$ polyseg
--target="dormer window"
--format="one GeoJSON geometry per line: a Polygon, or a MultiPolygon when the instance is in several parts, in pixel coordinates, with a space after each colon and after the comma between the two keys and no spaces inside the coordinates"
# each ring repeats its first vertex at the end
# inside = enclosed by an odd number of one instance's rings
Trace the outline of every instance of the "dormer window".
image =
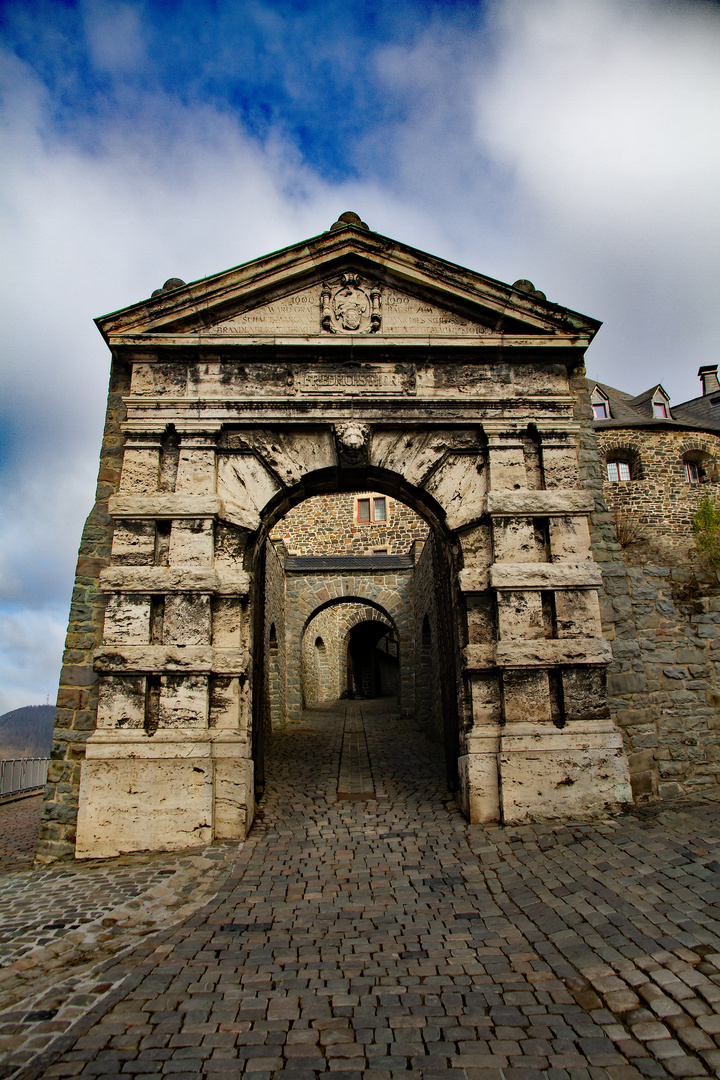
{"type": "Polygon", "coordinates": [[[652,412],[654,418],[669,419],[669,410],[668,406],[669,400],[664,393],[661,387],[658,387],[652,399],[652,412]]]}
{"type": "Polygon", "coordinates": [[[593,413],[593,419],[598,420],[610,418],[609,400],[602,390],[596,386],[591,396],[591,402],[593,413]]]}

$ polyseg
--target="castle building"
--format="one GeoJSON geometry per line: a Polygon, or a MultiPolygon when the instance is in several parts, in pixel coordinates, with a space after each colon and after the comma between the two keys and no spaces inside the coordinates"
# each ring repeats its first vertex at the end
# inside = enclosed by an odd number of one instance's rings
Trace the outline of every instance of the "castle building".
{"type": "Polygon", "coordinates": [[[720,448],[720,384],[717,377],[717,365],[708,365],[699,369],[703,392],[700,396],[674,406],[660,384],[635,397],[604,384],[589,382],[598,447],[604,467],[604,497],[624,540],[650,543],[656,553],[672,561],[686,557],[692,545],[692,518],[697,508],[699,496],[709,495],[714,498],[718,495],[720,448]]]}
{"type": "Polygon", "coordinates": [[[611,712],[623,728],[635,798],[673,797],[717,783],[720,775],[720,591],[717,572],[703,567],[694,550],[693,519],[702,498],[719,499],[718,462],[720,458],[720,387],[715,364],[699,368],[702,395],[674,406],[660,384],[637,396],[588,380],[587,385],[597,440],[604,498],[622,556],[622,566],[604,567],[603,632],[613,649],[614,659],[609,668],[608,687],[611,712]]]}

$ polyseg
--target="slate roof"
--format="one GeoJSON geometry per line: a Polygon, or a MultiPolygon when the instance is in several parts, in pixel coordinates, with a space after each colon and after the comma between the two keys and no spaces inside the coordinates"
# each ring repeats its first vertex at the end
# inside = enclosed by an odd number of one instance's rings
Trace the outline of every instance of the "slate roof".
{"type": "Polygon", "coordinates": [[[610,418],[594,421],[594,427],[598,430],[629,428],[696,430],[720,434],[720,392],[698,397],[677,405],[668,405],[669,418],[658,418],[652,416],[652,399],[658,387],[658,383],[639,395],[634,396],[610,386],[587,378],[586,383],[590,392],[597,386],[608,398],[610,418]]]}
{"type": "Polygon", "coordinates": [[[284,562],[285,571],[308,573],[322,573],[333,570],[366,571],[380,571],[410,569],[415,565],[413,556],[409,554],[387,554],[380,553],[371,555],[308,556],[286,556],[284,562]]]}

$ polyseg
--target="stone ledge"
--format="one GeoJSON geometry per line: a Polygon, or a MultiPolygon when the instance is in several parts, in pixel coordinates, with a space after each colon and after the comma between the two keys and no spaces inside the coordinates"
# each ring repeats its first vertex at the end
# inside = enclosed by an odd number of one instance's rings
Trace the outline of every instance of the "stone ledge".
{"type": "Polygon", "coordinates": [[[463,569],[459,574],[459,585],[462,592],[469,593],[482,592],[492,587],[496,589],[547,589],[570,588],[598,588],[602,583],[602,573],[598,564],[588,561],[580,563],[496,563],[487,570],[463,569]]]}
{"type": "Polygon", "coordinates": [[[579,490],[547,489],[543,490],[520,489],[513,491],[490,491],[487,496],[487,512],[492,516],[551,516],[584,514],[592,512],[595,508],[595,495],[591,492],[579,490]]]}
{"type": "Polygon", "coordinates": [[[151,494],[135,495],[112,495],[108,501],[108,511],[113,518],[148,519],[166,518],[177,519],[187,518],[192,519],[214,517],[220,516],[222,509],[222,500],[216,495],[198,495],[156,492],[151,494]]]}
{"type": "Polygon", "coordinates": [[[564,638],[562,639],[544,639],[507,642],[499,642],[496,647],[496,662],[499,667],[556,666],[557,665],[606,665],[612,661],[611,645],[602,639],[588,638],[564,638]]]}
{"type": "Polygon", "coordinates": [[[583,563],[544,563],[494,564],[490,569],[490,583],[494,589],[546,589],[569,588],[598,588],[602,583],[602,576],[600,568],[596,563],[588,561],[583,563]]]}
{"type": "Polygon", "coordinates": [[[609,644],[602,639],[588,638],[565,638],[561,639],[546,639],[500,642],[495,645],[467,645],[463,651],[466,671],[501,668],[547,667],[575,665],[606,665],[613,659],[609,644]]]}
{"type": "Polygon", "coordinates": [[[97,672],[104,673],[146,672],[187,673],[211,673],[234,675],[246,673],[248,665],[248,653],[245,649],[219,648],[203,646],[124,645],[102,647],[94,651],[94,667],[97,672]]]}
{"type": "Polygon", "coordinates": [[[170,567],[158,567],[129,566],[125,567],[108,567],[100,573],[100,588],[107,592],[164,594],[183,593],[201,593],[221,595],[248,595],[250,584],[250,575],[243,571],[174,566],[170,567]]]}
{"type": "Polygon", "coordinates": [[[86,758],[92,760],[111,760],[121,758],[163,759],[168,758],[225,758],[246,759],[251,757],[251,746],[245,734],[232,729],[186,728],[161,729],[149,736],[143,729],[98,729],[87,743],[86,758]]]}
{"type": "Polygon", "coordinates": [[[561,729],[553,727],[553,732],[542,731],[531,735],[516,735],[510,729],[515,725],[509,724],[505,729],[500,739],[500,752],[558,752],[572,750],[609,749],[622,750],[622,734],[617,732],[575,733],[569,725],[561,729]]]}

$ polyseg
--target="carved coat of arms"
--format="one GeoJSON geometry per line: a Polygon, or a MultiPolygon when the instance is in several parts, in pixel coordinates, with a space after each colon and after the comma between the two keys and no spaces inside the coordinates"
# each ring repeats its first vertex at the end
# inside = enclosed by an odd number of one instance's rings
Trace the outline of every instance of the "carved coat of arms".
{"type": "Polygon", "coordinates": [[[348,273],[342,275],[339,288],[324,284],[321,293],[321,325],[323,330],[330,333],[353,334],[378,332],[381,325],[381,292],[377,284],[363,287],[358,274],[348,273]]]}

